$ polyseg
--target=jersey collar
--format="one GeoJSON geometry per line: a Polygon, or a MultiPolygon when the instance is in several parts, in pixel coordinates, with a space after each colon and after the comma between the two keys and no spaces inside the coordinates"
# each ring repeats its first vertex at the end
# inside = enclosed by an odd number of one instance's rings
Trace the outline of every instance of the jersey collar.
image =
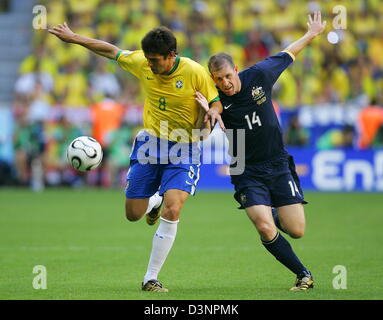
{"type": "Polygon", "coordinates": [[[167,73],[165,74],[168,75],[172,75],[170,74],[174,73],[178,66],[180,62],[180,58],[181,57],[177,56],[176,57],[175,63],[171,70],[167,73]]]}

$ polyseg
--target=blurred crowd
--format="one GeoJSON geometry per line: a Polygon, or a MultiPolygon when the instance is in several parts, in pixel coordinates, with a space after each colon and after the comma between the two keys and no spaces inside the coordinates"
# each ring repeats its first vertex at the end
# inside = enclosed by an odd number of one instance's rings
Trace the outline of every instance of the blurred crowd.
{"type": "MultiPolygon", "coordinates": [[[[303,126],[297,113],[302,106],[317,108],[324,104],[353,105],[358,109],[356,121],[327,129],[314,143],[320,149],[338,147],[365,148],[383,146],[383,47],[383,7],[380,0],[333,1],[279,0],[204,0],[82,0],[39,0],[47,9],[49,27],[66,22],[73,31],[85,36],[104,40],[128,50],[139,49],[142,37],[152,28],[163,24],[173,30],[177,38],[179,54],[194,59],[206,67],[209,55],[223,51],[230,53],[241,70],[285,48],[288,44],[302,36],[307,29],[307,14],[321,9],[323,19],[328,21],[326,32],[301,53],[294,66],[283,73],[275,86],[274,103],[280,114],[288,113],[288,120],[284,126],[286,144],[302,146],[312,145],[310,128],[303,126]],[[342,4],[347,11],[344,30],[333,30],[334,8],[342,4]],[[327,39],[327,32],[336,31],[339,43],[330,43],[327,39]]],[[[115,61],[98,57],[82,47],[64,43],[44,30],[35,30],[31,43],[31,53],[20,64],[12,110],[16,125],[14,137],[16,181],[21,184],[28,184],[33,174],[33,161],[38,159],[36,167],[44,172],[44,182],[50,185],[75,185],[83,183],[85,178],[69,169],[65,157],[65,146],[77,135],[92,135],[101,142],[107,155],[103,169],[86,176],[86,183],[110,186],[116,181],[122,181],[129,162],[130,146],[136,131],[141,128],[143,96],[138,83],[131,75],[119,69],[115,61]]]]}

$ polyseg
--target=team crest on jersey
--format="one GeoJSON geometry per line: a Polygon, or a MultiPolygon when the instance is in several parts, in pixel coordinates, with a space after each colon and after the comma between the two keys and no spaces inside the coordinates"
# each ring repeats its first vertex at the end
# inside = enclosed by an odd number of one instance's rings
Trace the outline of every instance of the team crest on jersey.
{"type": "Polygon", "coordinates": [[[254,100],[258,103],[256,104],[260,104],[266,101],[265,93],[262,87],[253,87],[252,90],[252,94],[253,100],[254,100]]]}
{"type": "Polygon", "coordinates": [[[177,80],[175,84],[176,88],[178,88],[179,89],[183,87],[183,81],[181,80],[177,80]]]}

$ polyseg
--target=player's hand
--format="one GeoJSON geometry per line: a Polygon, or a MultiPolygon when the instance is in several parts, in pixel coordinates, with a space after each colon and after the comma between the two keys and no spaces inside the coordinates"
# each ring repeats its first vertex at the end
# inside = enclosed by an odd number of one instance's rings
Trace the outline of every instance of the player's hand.
{"type": "Polygon", "coordinates": [[[210,108],[208,112],[206,114],[204,120],[204,122],[208,122],[210,118],[211,124],[211,126],[213,129],[216,123],[217,122],[218,122],[220,127],[224,132],[226,129],[224,125],[223,121],[220,114],[217,109],[213,108],[210,108]]]}
{"type": "Polygon", "coordinates": [[[196,92],[195,98],[196,100],[205,112],[208,112],[209,110],[209,105],[207,100],[200,92],[196,92]]]}
{"type": "Polygon", "coordinates": [[[325,20],[322,24],[321,17],[321,12],[319,11],[317,11],[313,13],[313,15],[312,17],[310,13],[308,16],[309,20],[307,23],[308,29],[308,33],[314,37],[322,33],[325,29],[326,25],[326,21],[325,20]]]}
{"type": "Polygon", "coordinates": [[[206,113],[204,119],[205,123],[209,121],[210,118],[211,126],[212,129],[217,121],[218,121],[219,125],[220,125],[221,129],[225,131],[226,129],[222,120],[220,113],[214,108],[209,108],[209,104],[207,100],[204,95],[203,96],[200,92],[196,92],[196,96],[195,98],[196,100],[204,110],[206,113]]]}
{"type": "Polygon", "coordinates": [[[74,42],[75,35],[76,35],[68,26],[66,22],[63,23],[65,24],[59,24],[58,26],[51,28],[53,29],[48,28],[48,32],[49,32],[55,35],[60,39],[65,42],[71,43],[74,42]]]}

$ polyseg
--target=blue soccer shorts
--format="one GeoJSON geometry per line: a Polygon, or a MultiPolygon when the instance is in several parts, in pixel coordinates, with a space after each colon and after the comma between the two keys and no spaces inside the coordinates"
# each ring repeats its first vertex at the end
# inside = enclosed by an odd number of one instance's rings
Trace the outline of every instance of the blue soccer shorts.
{"type": "Polygon", "coordinates": [[[200,172],[199,151],[194,148],[197,145],[191,144],[186,144],[186,159],[182,159],[179,163],[172,163],[172,159],[168,159],[175,142],[165,141],[169,148],[160,150],[160,143],[164,142],[163,140],[152,136],[144,140],[142,133],[139,133],[136,138],[131,155],[130,166],[127,175],[127,185],[125,191],[126,198],[137,199],[149,198],[158,191],[161,196],[169,189],[176,189],[185,191],[192,195],[195,194],[200,172]],[[146,155],[146,160],[151,159],[147,164],[142,161],[146,155]],[[154,155],[152,150],[157,150],[154,155]],[[159,148],[152,148],[155,146],[159,148]]]}
{"type": "Polygon", "coordinates": [[[235,176],[231,176],[231,181],[234,186],[235,192],[234,197],[240,205],[239,209],[243,209],[255,205],[265,205],[275,207],[279,207],[298,203],[307,204],[304,198],[303,192],[301,188],[299,178],[296,172],[293,157],[289,155],[287,156],[284,155],[272,160],[252,165],[246,165],[245,170],[241,175],[235,176]]]}
{"type": "Polygon", "coordinates": [[[126,198],[137,199],[149,198],[159,190],[159,194],[162,196],[168,189],[177,189],[185,191],[192,195],[195,194],[200,172],[199,165],[193,164],[141,164],[136,160],[132,160],[130,166],[127,176],[127,185],[125,191],[126,198]]]}

